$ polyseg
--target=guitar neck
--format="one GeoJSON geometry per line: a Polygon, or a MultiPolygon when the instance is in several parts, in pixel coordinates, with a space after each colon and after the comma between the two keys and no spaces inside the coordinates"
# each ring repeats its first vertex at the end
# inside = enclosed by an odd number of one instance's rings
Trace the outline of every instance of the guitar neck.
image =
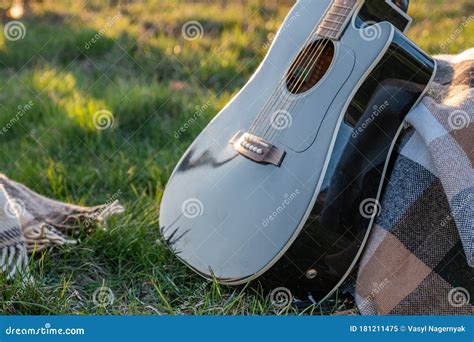
{"type": "Polygon", "coordinates": [[[339,39],[356,6],[358,0],[334,0],[333,4],[331,5],[321,21],[318,27],[316,32],[319,36],[330,39],[337,40],[339,39]]]}

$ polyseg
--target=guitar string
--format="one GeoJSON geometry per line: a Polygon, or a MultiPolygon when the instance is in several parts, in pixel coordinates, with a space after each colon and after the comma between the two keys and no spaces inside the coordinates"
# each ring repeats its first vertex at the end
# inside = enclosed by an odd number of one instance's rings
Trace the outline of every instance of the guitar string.
{"type": "MultiPolygon", "coordinates": [[[[277,98],[277,102],[283,98],[283,102],[285,103],[287,99],[285,96],[288,88],[295,87],[298,83],[299,80],[297,75],[288,85],[287,80],[290,75],[297,69],[305,69],[304,65],[309,63],[309,60],[315,56],[318,52],[322,52],[321,46],[324,44],[324,40],[323,39],[316,41],[314,48],[314,52],[311,52],[311,43],[308,43],[307,46],[310,52],[310,58],[306,55],[302,54],[301,64],[300,62],[291,72],[286,73],[283,85],[280,90],[280,94],[277,98]]],[[[263,138],[265,135],[272,126],[271,125],[271,119],[274,114],[275,113],[284,108],[285,107],[279,108],[276,105],[276,110],[275,107],[268,111],[264,117],[263,128],[267,127],[265,131],[262,135],[263,138]],[[267,121],[270,125],[267,126],[267,121]]],[[[316,33],[312,36],[310,41],[317,37],[316,33]]]]}
{"type": "MultiPolygon", "coordinates": [[[[260,112],[259,116],[254,122],[249,130],[249,133],[256,133],[257,129],[260,128],[265,121],[266,111],[274,105],[278,100],[281,95],[284,88],[283,85],[286,80],[287,70],[284,73],[269,99],[266,103],[264,107],[260,112]],[[272,100],[274,100],[272,104],[272,100]]],[[[300,65],[300,61],[304,58],[304,53],[300,53],[290,65],[290,74],[296,68],[300,65]]],[[[312,40],[317,30],[322,19],[318,23],[313,29],[310,33],[306,40],[303,44],[305,46],[304,50],[308,49],[309,47],[308,43],[312,40]]],[[[328,9],[325,13],[330,10],[328,9]]]]}
{"type": "Polygon", "coordinates": [[[265,125],[266,118],[269,111],[272,112],[271,109],[275,107],[278,103],[278,101],[284,93],[283,92],[286,86],[287,79],[288,75],[293,73],[294,70],[301,66],[302,61],[303,63],[304,54],[306,54],[310,46],[309,42],[303,51],[296,61],[292,64],[290,70],[285,72],[282,78],[277,86],[274,91],[266,106],[262,110],[259,116],[259,120],[254,123],[249,131],[251,134],[253,129],[255,134],[259,128],[265,128],[264,123],[265,125]]]}
{"type": "MultiPolygon", "coordinates": [[[[293,84],[291,89],[287,90],[288,94],[284,95],[282,107],[274,111],[271,115],[269,123],[263,137],[270,142],[274,133],[283,130],[277,127],[274,127],[274,122],[276,122],[280,111],[283,116],[289,115],[291,117],[287,119],[293,121],[289,108],[285,111],[285,107],[288,103],[291,108],[291,102],[293,99],[293,93],[296,88],[299,84],[304,84],[306,77],[300,77],[302,78],[297,78],[293,84]]],[[[318,48],[316,59],[316,62],[323,52],[327,44],[326,39],[324,39],[324,44],[321,50],[318,48]]],[[[308,70],[308,67],[311,63],[312,58],[316,55],[314,53],[309,60],[308,58],[307,64],[304,68],[302,72],[303,76],[308,70]]],[[[297,103],[299,99],[297,97],[293,102],[297,103]]],[[[282,118],[285,120],[285,117],[282,118]]]]}
{"type": "MultiPolygon", "coordinates": [[[[291,117],[282,123],[288,122],[288,126],[281,128],[274,129],[269,135],[269,141],[278,141],[284,134],[291,124],[293,120],[297,116],[298,112],[297,110],[304,102],[305,98],[303,98],[299,102],[297,98],[294,102],[294,105],[288,100],[289,106],[286,111],[291,117]]],[[[311,70],[314,70],[320,57],[322,53],[315,59],[310,60],[310,64],[312,61],[312,65],[304,72],[309,72],[300,82],[296,91],[296,92],[292,89],[288,96],[292,96],[291,93],[294,93],[298,94],[300,89],[302,88],[305,83],[306,79],[312,74],[311,70]]],[[[346,19],[348,15],[352,10],[352,8],[346,6],[345,9],[350,10],[343,15],[346,19]]],[[[337,28],[333,27],[327,28],[336,32],[338,32],[342,28],[342,24],[341,27],[337,28]]],[[[327,39],[326,43],[324,48],[333,40],[327,39]]],[[[345,21],[338,21],[339,24],[345,22],[345,21]]],[[[336,38],[335,36],[330,38],[336,38]]]]}
{"type": "MultiPolygon", "coordinates": [[[[319,49],[316,50],[313,55],[309,58],[306,66],[303,72],[303,77],[297,80],[293,87],[286,95],[286,99],[284,99],[284,103],[281,109],[278,109],[284,111],[288,113],[296,108],[299,99],[294,100],[295,104],[292,109],[291,100],[296,89],[297,94],[301,88],[304,84],[307,78],[307,77],[311,75],[311,71],[316,65],[324,50],[331,40],[332,39],[326,38],[324,41],[324,48],[320,51],[318,56],[314,59],[315,54],[317,53],[319,49]],[[285,106],[289,103],[290,106],[288,110],[284,110],[285,106]],[[309,64],[310,66],[308,70],[309,64]],[[305,73],[308,72],[308,74],[305,73]],[[295,88],[298,87],[298,89],[295,88]]],[[[270,141],[276,137],[280,138],[282,132],[289,127],[284,127],[284,129],[274,128],[271,121],[264,136],[264,137],[269,136],[266,139],[270,141]],[[269,134],[268,133],[272,127],[274,131],[269,134]]],[[[343,15],[346,16],[351,12],[353,8],[348,7],[345,9],[349,11],[343,15]]],[[[331,27],[331,29],[327,28],[328,32],[332,30],[336,32],[343,27],[336,29],[331,27]]],[[[338,22],[338,24],[343,24],[346,20],[338,22]]],[[[290,120],[295,119],[290,115],[290,120]]],[[[278,110],[272,114],[272,116],[276,113],[278,113],[278,110]]]]}
{"type": "MultiPolygon", "coordinates": [[[[253,123],[249,129],[248,132],[251,134],[255,133],[260,126],[264,120],[266,109],[267,111],[269,107],[273,106],[272,101],[275,102],[278,98],[277,92],[282,90],[282,86],[286,79],[286,71],[283,76],[280,80],[267,102],[260,112],[259,116],[257,118],[253,123]]],[[[292,63],[290,72],[292,72],[295,67],[299,65],[301,58],[304,56],[299,54],[292,63]]],[[[312,38],[316,31],[318,27],[317,25],[310,34],[304,43],[306,50],[308,47],[308,43],[312,38]]]]}
{"type": "MultiPolygon", "coordinates": [[[[323,41],[318,41],[314,47],[310,47],[313,43],[308,44],[310,56],[306,55],[302,60],[300,64],[293,72],[298,72],[298,69],[303,69],[303,73],[305,69],[305,66],[308,62],[308,58],[316,53],[316,54],[322,51],[323,45],[323,41]]],[[[280,92],[279,100],[285,102],[286,102],[285,96],[285,92],[288,88],[292,88],[296,86],[299,80],[297,76],[291,77],[293,70],[287,74],[285,82],[280,92]],[[288,80],[289,76],[291,78],[288,80]]],[[[266,129],[264,133],[263,131],[262,137],[264,137],[268,131],[271,126],[272,122],[272,116],[280,110],[284,110],[284,107],[280,108],[274,106],[271,111],[267,112],[266,118],[269,120],[270,126],[265,125],[266,129]]]]}
{"type": "MultiPolygon", "coordinates": [[[[301,62],[290,72],[286,73],[284,85],[280,90],[280,94],[278,98],[281,102],[283,96],[283,101],[286,102],[285,93],[288,88],[295,87],[299,80],[297,76],[287,84],[287,80],[290,75],[297,69],[304,69],[304,65],[308,63],[308,56],[303,54],[301,62]]],[[[262,136],[266,134],[271,126],[267,126],[267,119],[269,119],[268,121],[271,125],[271,116],[275,113],[282,109],[277,106],[270,109],[273,109],[269,111],[268,110],[265,116],[265,125],[266,129],[262,136]]],[[[314,55],[321,51],[321,47],[323,44],[323,40],[319,40],[314,47],[314,52],[311,52],[310,58],[316,56],[314,55]]],[[[311,44],[308,44],[307,47],[311,51],[311,44]]],[[[313,39],[317,37],[316,33],[312,38],[313,39]]]]}
{"type": "MultiPolygon", "coordinates": [[[[293,100],[294,94],[300,95],[298,93],[306,81],[307,77],[311,75],[311,71],[315,67],[326,48],[331,41],[330,39],[324,39],[324,45],[322,49],[316,57],[317,58],[312,57],[308,62],[303,73],[307,73],[305,77],[301,79],[295,84],[293,88],[288,91],[287,98],[283,104],[283,108],[288,105],[288,109],[283,109],[286,114],[288,112],[290,123],[297,117],[298,111],[294,111],[299,104],[303,102],[305,98],[297,98],[293,100]]],[[[274,139],[290,127],[276,128],[271,124],[267,130],[270,132],[267,139],[272,140],[274,139]],[[269,130],[273,127],[273,131],[269,130]]]]}
{"type": "MultiPolygon", "coordinates": [[[[311,46],[306,46],[301,54],[301,58],[296,59],[302,60],[303,63],[293,63],[294,67],[291,68],[292,70],[299,67],[306,62],[306,66],[303,71],[303,77],[298,78],[290,83],[290,87],[292,87],[292,92],[298,87],[299,90],[304,83],[306,79],[311,73],[304,75],[306,73],[308,64],[312,64],[309,70],[313,69],[322,53],[325,47],[320,51],[321,44],[327,45],[331,40],[325,39],[320,41],[324,42],[322,43],[318,42],[315,46],[313,55],[309,59],[304,52],[311,46]],[[318,58],[313,59],[316,54],[318,54],[318,58]]],[[[326,18],[328,13],[332,13],[337,14],[340,16],[348,17],[347,16],[353,8],[351,7],[343,6],[345,10],[349,10],[342,15],[331,10],[336,6],[342,7],[337,3],[336,3],[331,6],[329,6],[324,15],[322,21],[326,18]]],[[[292,97],[292,93],[287,93],[286,99],[284,99],[284,104],[283,109],[289,102],[291,110],[291,101],[287,101],[292,97]]],[[[337,31],[341,28],[336,29],[332,27],[328,27],[330,28],[325,28],[329,31],[337,31]]],[[[255,130],[263,125],[260,123],[251,129],[255,130]]],[[[266,136],[268,132],[273,126],[269,125],[266,130],[265,134],[266,136]]],[[[314,33],[312,33],[310,37],[306,41],[313,39],[314,33]]],[[[281,129],[276,129],[273,133],[276,135],[281,129]]],[[[320,25],[318,24],[313,31],[313,32],[318,29],[320,25]]],[[[298,99],[295,103],[294,109],[298,104],[298,99]]],[[[261,118],[269,117],[268,115],[262,116],[261,114],[261,118]]],[[[342,24],[345,20],[341,21],[337,22],[342,24]]],[[[282,79],[286,81],[286,78],[282,79]]],[[[263,121],[261,119],[257,121],[263,121]]],[[[278,111],[273,111],[274,113],[278,111]]],[[[264,113],[262,110],[262,114],[264,113]]]]}
{"type": "MultiPolygon", "coordinates": [[[[251,126],[248,132],[252,134],[256,132],[258,128],[262,127],[262,126],[265,121],[266,113],[267,109],[272,107],[271,100],[276,104],[278,99],[282,94],[284,89],[285,88],[281,86],[286,82],[286,75],[292,73],[293,69],[300,66],[300,60],[304,57],[304,53],[302,53],[297,55],[296,59],[292,62],[292,66],[290,72],[285,72],[283,76],[280,80],[269,99],[266,103],[264,107],[260,112],[259,116],[257,118],[251,126]],[[276,93],[279,91],[279,94],[276,93]]],[[[326,9],[326,10],[317,25],[313,29],[308,37],[304,43],[305,49],[309,48],[309,43],[314,37],[317,31],[322,20],[333,7],[334,3],[326,9]]]]}
{"type": "MultiPolygon", "coordinates": [[[[346,0],[344,0],[344,5],[339,4],[339,0],[336,0],[332,2],[332,4],[326,10],[321,19],[316,27],[316,31],[318,29],[321,24],[321,20],[322,22],[328,15],[328,14],[332,14],[345,17],[345,19],[340,23],[343,23],[347,17],[348,14],[352,11],[354,6],[357,2],[355,0],[351,0],[352,2],[352,7],[347,6],[343,6],[346,5],[346,0]],[[343,14],[343,15],[332,10],[336,7],[344,8],[344,10],[349,10],[347,13],[343,14]]],[[[282,89],[280,93],[280,95],[284,95],[284,91],[286,87],[282,87],[282,89]]],[[[277,111],[273,111],[271,112],[267,115],[264,117],[266,118],[274,113],[278,111],[277,109],[277,111]]],[[[265,134],[269,131],[270,126],[268,126],[266,131],[265,134]]],[[[288,73],[287,75],[291,74],[292,73],[288,73]]],[[[304,56],[303,53],[302,56],[304,56]]],[[[266,121],[265,119],[264,122],[266,121]]]]}
{"type": "MultiPolygon", "coordinates": [[[[335,6],[343,7],[344,9],[348,11],[342,15],[338,13],[336,13],[345,18],[343,21],[337,21],[338,25],[344,23],[354,8],[355,7],[342,6],[336,3],[335,6]]],[[[274,138],[276,142],[280,137],[284,134],[284,130],[280,130],[280,132],[276,132],[274,138]]],[[[295,106],[291,109],[291,103],[289,110],[294,111],[294,117],[296,117],[298,113],[298,111],[296,111],[296,107],[297,109],[299,103],[295,101],[296,102],[295,106]]],[[[320,56],[318,56],[311,67],[310,66],[309,70],[312,70],[316,65],[320,56]]],[[[336,31],[338,35],[343,25],[337,29],[331,27],[330,30],[336,31]]],[[[298,93],[301,88],[303,85],[305,80],[302,80],[302,81],[296,93],[298,93]]],[[[330,41],[331,43],[331,39],[327,38],[327,42],[326,46],[330,41]]],[[[305,98],[304,97],[300,103],[304,102],[305,98]]],[[[355,1],[352,5],[353,6],[355,5],[355,1]]],[[[329,11],[329,13],[334,13],[330,11],[329,11]]],[[[334,23],[337,20],[333,20],[334,23]]]]}
{"type": "MultiPolygon", "coordinates": [[[[353,9],[353,7],[344,6],[347,0],[344,0],[344,5],[342,5],[337,2],[333,6],[344,8],[346,10],[348,10],[347,13],[342,14],[329,11],[329,14],[334,14],[345,17],[345,19],[341,21],[333,20],[329,20],[332,22],[338,25],[342,24],[346,21],[347,17],[353,9]]],[[[331,31],[337,32],[336,37],[326,37],[325,41],[325,48],[331,41],[331,39],[336,39],[338,34],[339,34],[341,29],[342,29],[343,25],[338,28],[331,27],[327,27],[321,26],[330,32],[331,31]]],[[[301,88],[308,77],[312,73],[308,73],[303,79],[302,77],[299,87],[295,92],[293,88],[291,91],[292,93],[294,92],[298,93],[301,88]]],[[[319,56],[315,59],[309,59],[309,63],[314,61],[308,70],[309,71],[315,67],[318,60],[321,55],[317,55],[319,56]]],[[[354,0],[353,6],[355,3],[355,1],[354,0]]],[[[325,20],[328,20],[326,17],[325,20]]]]}
{"type": "MultiPolygon", "coordinates": [[[[288,93],[293,94],[288,96],[289,98],[284,105],[285,107],[288,103],[288,109],[284,111],[290,116],[288,126],[280,128],[271,126],[274,129],[268,134],[268,139],[274,142],[278,141],[278,140],[290,126],[292,122],[296,119],[298,112],[296,109],[298,107],[305,101],[305,97],[301,98],[297,98],[294,100],[290,99],[295,94],[299,95],[298,93],[299,91],[306,81],[306,79],[302,79],[298,86],[296,90],[296,86],[288,93]]],[[[326,41],[322,51],[319,54],[311,63],[312,63],[309,67],[307,66],[306,72],[310,72],[315,67],[330,41],[330,39],[326,39],[326,41]]]]}
{"type": "MultiPolygon", "coordinates": [[[[308,59],[308,63],[305,68],[303,72],[303,77],[300,78],[289,92],[287,92],[282,109],[273,112],[272,116],[279,111],[284,109],[288,102],[290,105],[289,110],[285,111],[285,112],[289,113],[290,108],[292,111],[297,105],[299,99],[294,100],[295,104],[292,109],[291,99],[293,98],[293,93],[297,86],[298,88],[297,92],[300,90],[309,74],[304,75],[309,70],[313,69],[320,57],[325,48],[331,40],[329,39],[324,39],[325,43],[323,48],[320,52],[318,56],[314,60],[314,56],[318,51],[316,50],[314,54],[308,59]],[[309,64],[312,64],[310,68],[307,68],[309,64]]],[[[270,133],[269,136],[273,136],[278,134],[278,132],[283,130],[289,127],[284,127],[284,129],[274,128],[271,121],[267,129],[264,136],[266,137],[268,133],[273,126],[273,132],[270,133]]],[[[340,28],[336,29],[331,27],[326,30],[330,31],[332,30],[337,32],[340,28]]],[[[352,9],[348,7],[348,12],[344,14],[344,17],[348,15],[352,9]]],[[[338,22],[343,24],[346,20],[338,22]]],[[[289,120],[292,120],[291,113],[289,120]]],[[[273,137],[269,138],[272,139],[273,137]]]]}
{"type": "MultiPolygon", "coordinates": [[[[285,71],[284,75],[279,81],[271,96],[262,109],[258,117],[259,120],[255,120],[249,130],[249,133],[252,133],[252,130],[257,129],[261,123],[265,113],[268,108],[274,105],[271,100],[278,100],[279,94],[277,97],[277,92],[283,90],[282,86],[286,79],[287,72],[285,71]]],[[[299,65],[301,58],[302,60],[302,55],[299,54],[292,63],[290,69],[290,73],[299,65]]],[[[314,33],[313,31],[310,36],[306,39],[304,51],[310,46],[306,43],[310,41],[314,33]]]]}

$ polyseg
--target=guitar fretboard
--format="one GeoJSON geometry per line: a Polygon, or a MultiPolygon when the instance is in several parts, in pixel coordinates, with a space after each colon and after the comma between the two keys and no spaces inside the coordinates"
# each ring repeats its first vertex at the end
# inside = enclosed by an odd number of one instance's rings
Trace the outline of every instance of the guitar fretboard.
{"type": "Polygon", "coordinates": [[[340,36],[343,30],[348,18],[352,13],[358,0],[335,0],[331,6],[326,13],[324,17],[321,21],[316,32],[320,36],[331,39],[339,39],[340,36]]]}

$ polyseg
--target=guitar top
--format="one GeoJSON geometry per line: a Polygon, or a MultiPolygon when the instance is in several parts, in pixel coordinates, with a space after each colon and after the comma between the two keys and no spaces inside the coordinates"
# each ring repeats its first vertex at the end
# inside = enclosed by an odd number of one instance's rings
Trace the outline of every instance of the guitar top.
{"type": "Polygon", "coordinates": [[[160,224],[162,235],[173,252],[189,267],[207,279],[215,279],[223,284],[238,285],[255,280],[267,288],[285,287],[301,300],[310,297],[317,301],[327,298],[347,277],[356,264],[380,207],[379,201],[387,173],[391,166],[389,157],[394,148],[406,114],[418,103],[432,79],[436,66],[433,60],[403,35],[412,20],[392,1],[322,0],[318,1],[300,0],[292,8],[261,65],[245,86],[221,111],[196,139],[180,160],[167,185],[160,208],[160,224]]]}

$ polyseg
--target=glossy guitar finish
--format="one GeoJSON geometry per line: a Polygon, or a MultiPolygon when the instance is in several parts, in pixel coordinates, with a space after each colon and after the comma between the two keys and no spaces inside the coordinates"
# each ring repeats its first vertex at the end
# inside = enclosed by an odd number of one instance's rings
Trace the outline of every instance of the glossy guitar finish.
{"type": "MultiPolygon", "coordinates": [[[[435,63],[389,22],[367,24],[387,3],[379,0],[360,2],[340,38],[334,41],[334,55],[328,69],[315,85],[303,93],[286,92],[285,96],[301,100],[292,115],[291,122],[275,145],[275,151],[285,151],[279,163],[258,163],[258,147],[239,142],[251,152],[238,151],[233,139],[238,132],[247,132],[281,80],[287,74],[310,34],[331,4],[330,0],[299,0],[290,12],[264,61],[251,79],[239,93],[215,118],[198,137],[182,157],[170,179],[163,196],[160,212],[161,233],[170,247],[183,262],[206,278],[215,278],[224,284],[243,284],[258,277],[269,288],[285,286],[300,298],[310,294],[318,301],[326,297],[342,282],[354,265],[368,236],[374,217],[372,209],[377,206],[388,165],[388,158],[406,114],[419,101],[434,73],[435,63]],[[372,40],[371,32],[377,33],[372,40]]],[[[393,20],[401,30],[410,24],[401,11],[390,12],[382,11],[393,20]]]]}

